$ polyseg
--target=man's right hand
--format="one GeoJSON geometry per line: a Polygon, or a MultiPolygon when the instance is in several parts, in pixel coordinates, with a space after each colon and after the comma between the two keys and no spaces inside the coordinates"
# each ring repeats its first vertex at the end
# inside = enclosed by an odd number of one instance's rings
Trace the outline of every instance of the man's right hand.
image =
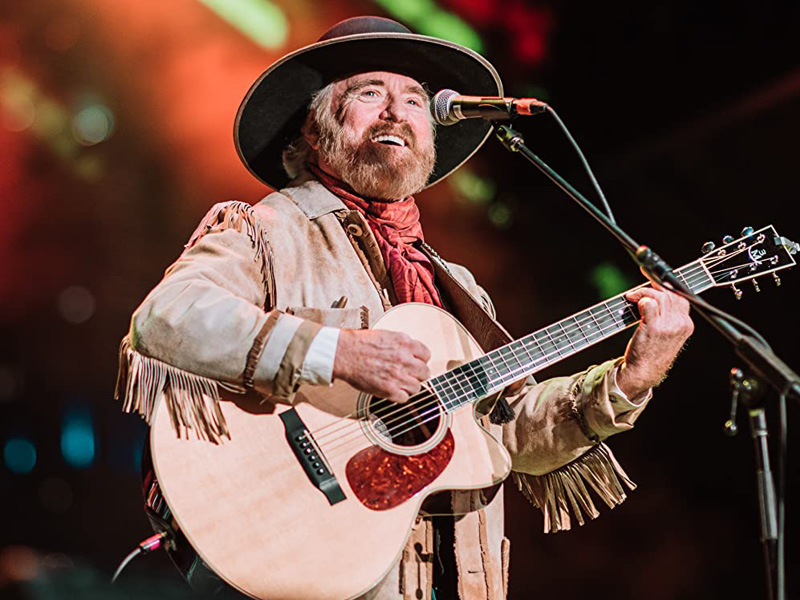
{"type": "Polygon", "coordinates": [[[342,379],[360,391],[395,402],[404,403],[412,396],[420,391],[422,383],[431,377],[427,364],[431,356],[429,348],[405,334],[391,331],[342,329],[339,335],[333,370],[333,379],[342,379]]]}

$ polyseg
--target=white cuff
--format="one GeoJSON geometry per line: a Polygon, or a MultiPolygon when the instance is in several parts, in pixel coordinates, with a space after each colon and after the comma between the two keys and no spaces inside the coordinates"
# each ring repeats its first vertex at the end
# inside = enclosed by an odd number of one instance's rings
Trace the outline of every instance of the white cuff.
{"type": "Polygon", "coordinates": [[[619,404],[620,402],[632,408],[638,408],[652,397],[653,390],[650,388],[631,399],[620,389],[617,383],[617,377],[619,370],[619,365],[615,365],[609,374],[609,396],[619,404]]]}
{"type": "Polygon", "coordinates": [[[309,346],[305,359],[301,368],[299,380],[300,383],[318,385],[328,385],[332,384],[334,362],[340,329],[331,327],[322,327],[316,335],[309,346]]]}

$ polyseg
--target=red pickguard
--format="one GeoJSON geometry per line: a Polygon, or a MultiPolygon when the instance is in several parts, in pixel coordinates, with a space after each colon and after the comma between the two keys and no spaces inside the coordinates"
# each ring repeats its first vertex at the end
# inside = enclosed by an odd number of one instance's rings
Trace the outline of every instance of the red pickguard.
{"type": "Polygon", "coordinates": [[[357,498],[368,508],[379,511],[391,509],[409,499],[437,478],[447,466],[453,456],[455,444],[452,433],[448,430],[444,438],[436,447],[425,453],[411,456],[397,455],[375,445],[359,452],[350,459],[346,467],[346,477],[357,498]]]}

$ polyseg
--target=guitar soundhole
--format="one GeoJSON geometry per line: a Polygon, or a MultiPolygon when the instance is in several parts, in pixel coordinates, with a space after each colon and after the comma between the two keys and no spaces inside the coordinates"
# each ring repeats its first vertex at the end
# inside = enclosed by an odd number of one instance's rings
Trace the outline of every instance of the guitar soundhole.
{"type": "Polygon", "coordinates": [[[420,395],[412,397],[405,404],[400,404],[379,398],[370,398],[366,408],[369,422],[373,430],[380,440],[400,447],[413,447],[423,444],[432,438],[439,428],[442,417],[440,403],[426,392],[422,392],[420,395]]]}

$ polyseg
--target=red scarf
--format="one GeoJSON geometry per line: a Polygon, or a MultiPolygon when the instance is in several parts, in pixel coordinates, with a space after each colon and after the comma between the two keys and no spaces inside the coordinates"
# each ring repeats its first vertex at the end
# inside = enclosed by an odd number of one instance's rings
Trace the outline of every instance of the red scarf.
{"type": "Polygon", "coordinates": [[[419,220],[419,212],[413,197],[394,202],[368,201],[357,195],[343,182],[327,173],[313,163],[308,165],[312,172],[324,186],[341,200],[349,209],[359,211],[366,219],[375,237],[388,272],[391,278],[398,303],[413,302],[421,302],[431,304],[441,308],[442,304],[437,290],[434,285],[433,268],[428,258],[411,243],[424,240],[422,230],[419,220]]]}

